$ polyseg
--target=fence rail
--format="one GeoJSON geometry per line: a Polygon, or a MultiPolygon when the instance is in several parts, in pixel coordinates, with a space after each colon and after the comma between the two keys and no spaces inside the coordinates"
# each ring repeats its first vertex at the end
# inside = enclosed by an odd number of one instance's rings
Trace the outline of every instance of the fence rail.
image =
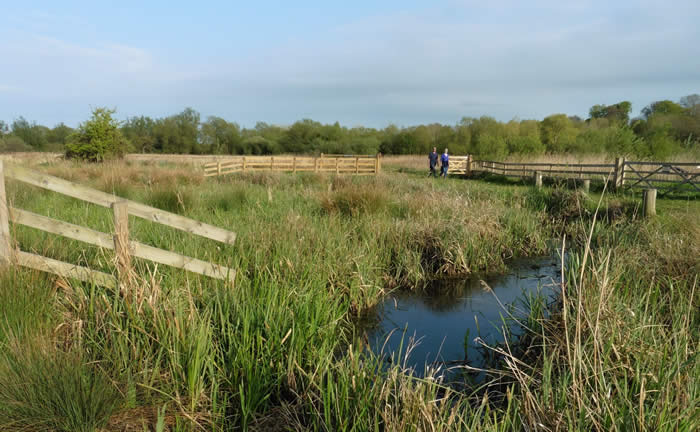
{"type": "Polygon", "coordinates": [[[116,286],[121,278],[130,272],[132,256],[214,278],[233,281],[235,277],[235,271],[229,268],[137,242],[129,240],[128,215],[134,216],[224,243],[233,244],[236,237],[235,233],[132,201],[124,200],[118,197],[58,178],[0,161],[0,264],[10,263],[56,274],[62,277],[83,280],[107,286],[116,286]],[[6,177],[98,205],[113,208],[115,231],[112,235],[9,206],[6,198],[5,183],[6,177]],[[106,273],[18,250],[14,247],[9,227],[9,222],[30,227],[61,236],[115,251],[118,278],[106,273]]]}
{"type": "Polygon", "coordinates": [[[381,155],[325,155],[318,157],[288,156],[248,156],[228,157],[224,160],[203,164],[204,177],[218,176],[242,172],[268,171],[285,172],[305,172],[328,173],[355,175],[376,175],[381,172],[381,155]]]}
{"type": "Polygon", "coordinates": [[[599,164],[577,164],[538,162],[503,162],[484,160],[477,160],[471,161],[471,171],[492,173],[511,177],[530,178],[536,175],[558,178],[610,181],[615,188],[662,188],[662,194],[685,189],[691,191],[700,192],[700,162],[666,162],[644,161],[628,161],[623,158],[616,158],[615,163],[599,164]]]}

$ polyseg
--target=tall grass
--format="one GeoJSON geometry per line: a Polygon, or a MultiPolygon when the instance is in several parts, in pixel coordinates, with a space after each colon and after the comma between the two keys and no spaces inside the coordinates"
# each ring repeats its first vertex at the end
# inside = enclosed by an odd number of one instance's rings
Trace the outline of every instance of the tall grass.
{"type": "MultiPolygon", "coordinates": [[[[696,294],[700,237],[697,203],[688,203],[656,221],[638,221],[629,197],[592,197],[564,190],[535,191],[522,186],[453,179],[434,181],[416,175],[395,173],[374,178],[338,178],[320,175],[254,174],[219,178],[205,183],[188,169],[177,166],[157,169],[135,163],[98,168],[61,163],[45,167],[50,173],[123,194],[239,233],[236,246],[221,245],[131,218],[132,236],[138,240],[238,269],[236,286],[135,260],[139,277],[129,286],[129,294],[18,269],[0,271],[0,430],[143,430],[144,423],[171,430],[260,430],[393,431],[416,430],[690,430],[698,426],[698,302],[696,294]],[[357,334],[352,322],[392,289],[418,289],[431,279],[505,270],[509,257],[544,254],[552,237],[566,234],[573,250],[564,273],[564,289],[559,305],[548,313],[536,301],[520,346],[489,347],[495,360],[490,380],[466,392],[447,387],[437,371],[427,370],[420,379],[412,376],[397,356],[390,366],[369,351],[362,334],[357,334]],[[616,206],[624,209],[614,218],[597,216],[616,206]]],[[[111,231],[111,212],[9,181],[7,190],[13,205],[107,232],[111,231]]],[[[111,253],[15,225],[12,233],[22,249],[113,272],[111,253]]]]}

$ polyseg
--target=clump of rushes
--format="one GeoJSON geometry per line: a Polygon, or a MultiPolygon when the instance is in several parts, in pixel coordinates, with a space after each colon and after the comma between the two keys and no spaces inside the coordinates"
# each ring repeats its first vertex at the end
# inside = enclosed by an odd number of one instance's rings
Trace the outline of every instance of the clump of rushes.
{"type": "Polygon", "coordinates": [[[96,365],[85,362],[80,352],[64,352],[51,346],[49,341],[32,341],[26,340],[12,340],[5,346],[0,355],[0,413],[2,429],[7,431],[34,430],[77,431],[92,432],[105,425],[120,400],[117,390],[109,379],[96,365]]]}
{"type": "MultiPolygon", "coordinates": [[[[700,208],[697,202],[657,202],[660,217],[651,222],[636,219],[629,197],[605,194],[598,211],[599,194],[585,198],[569,191],[533,190],[530,186],[453,178],[435,182],[417,174],[391,173],[370,178],[341,178],[320,174],[248,174],[204,180],[193,167],[111,163],[100,168],[63,162],[44,167],[50,173],[110,191],[237,232],[236,246],[219,244],[134,218],[129,219],[132,239],[238,269],[235,286],[134,259],[139,275],[127,293],[64,280],[21,269],[2,270],[0,284],[0,430],[143,430],[144,426],[186,430],[452,431],[457,430],[696,430],[699,390],[694,378],[700,374],[697,279],[700,268],[700,208]],[[509,258],[546,253],[549,239],[564,232],[574,236],[559,308],[546,313],[536,301],[521,348],[498,346],[496,380],[471,393],[446,388],[437,372],[428,370],[421,380],[410,375],[397,355],[389,366],[368,350],[361,334],[354,334],[354,318],[377,304],[390,289],[420,289],[431,279],[505,270],[509,258]],[[597,216],[607,208],[624,208],[613,218],[597,216]],[[52,402],[52,409],[32,409],[52,402]]],[[[106,232],[112,232],[111,211],[8,180],[8,196],[14,206],[106,232]]],[[[12,226],[13,237],[22,249],[112,273],[111,253],[25,227],[12,226]]]]}
{"type": "Polygon", "coordinates": [[[346,216],[352,216],[356,217],[362,214],[368,214],[377,213],[385,209],[389,200],[385,190],[378,188],[361,188],[354,185],[346,185],[330,192],[323,196],[320,201],[321,206],[328,214],[339,213],[346,216]]]}

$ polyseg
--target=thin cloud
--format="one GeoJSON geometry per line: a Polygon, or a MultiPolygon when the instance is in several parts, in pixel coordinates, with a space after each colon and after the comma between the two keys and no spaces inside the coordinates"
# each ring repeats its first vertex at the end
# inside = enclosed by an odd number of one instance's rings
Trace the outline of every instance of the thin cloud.
{"type": "MultiPolygon", "coordinates": [[[[677,98],[700,89],[700,33],[696,25],[700,9],[694,2],[678,2],[672,6],[647,2],[634,4],[599,2],[498,2],[448,1],[426,7],[366,16],[307,36],[274,39],[253,53],[222,47],[219,55],[205,61],[189,62],[194,53],[179,51],[175,56],[116,40],[71,41],[45,33],[13,35],[0,48],[0,82],[9,88],[21,89],[26,103],[17,98],[18,106],[33,107],[39,101],[64,104],[66,111],[84,113],[89,105],[118,106],[121,115],[168,115],[191,105],[206,115],[218,115],[250,126],[259,120],[286,124],[305,116],[324,121],[381,126],[391,122],[402,124],[427,121],[457,122],[462,116],[492,115],[500,119],[541,117],[554,112],[584,115],[592,104],[631,99],[637,111],[656,98],[677,98]]],[[[201,43],[207,43],[207,36],[200,33],[201,43]]],[[[33,117],[31,112],[19,113],[33,117]]]]}

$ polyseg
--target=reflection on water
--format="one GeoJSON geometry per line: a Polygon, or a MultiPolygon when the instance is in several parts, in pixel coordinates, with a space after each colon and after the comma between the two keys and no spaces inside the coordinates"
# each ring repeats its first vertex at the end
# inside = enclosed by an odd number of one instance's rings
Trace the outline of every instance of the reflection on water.
{"type": "Polygon", "coordinates": [[[560,265],[558,254],[551,257],[530,258],[514,261],[510,267],[510,272],[501,276],[484,278],[491,291],[486,289],[479,278],[455,281],[445,281],[437,282],[422,292],[398,292],[388,297],[378,308],[377,319],[366,329],[371,349],[375,352],[390,356],[401,349],[404,353],[411,337],[420,342],[410,353],[406,364],[420,373],[426,364],[452,364],[467,361],[470,366],[477,367],[482,366],[484,361],[480,347],[474,340],[477,336],[490,345],[504,341],[502,328],[505,318],[509,327],[517,337],[519,326],[508,318],[509,312],[517,319],[528,315],[527,297],[533,295],[542,295],[549,301],[553,300],[560,281],[560,265]]]}

